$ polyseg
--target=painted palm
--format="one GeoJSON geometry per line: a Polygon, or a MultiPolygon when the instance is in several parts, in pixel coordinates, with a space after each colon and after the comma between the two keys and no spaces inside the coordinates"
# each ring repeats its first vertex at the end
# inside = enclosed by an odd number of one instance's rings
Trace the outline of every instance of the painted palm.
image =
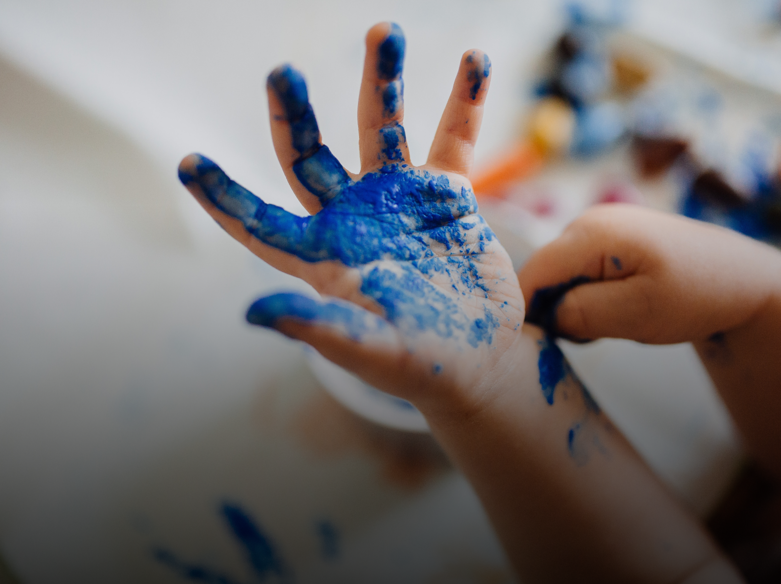
{"type": "Polygon", "coordinates": [[[509,258],[477,211],[477,205],[467,178],[490,74],[489,59],[476,51],[466,53],[426,165],[416,168],[410,164],[402,120],[404,39],[398,26],[385,24],[374,27],[367,37],[367,55],[359,106],[362,172],[356,176],[346,171],[322,142],[302,75],[287,65],[271,73],[268,82],[272,132],[276,150],[294,192],[313,215],[301,218],[263,201],[233,181],[213,162],[196,154],[183,160],[179,177],[207,209],[236,238],[275,267],[303,279],[333,300],[319,301],[297,294],[277,294],[257,300],[248,311],[249,322],[272,327],[311,344],[326,356],[401,397],[415,398],[413,387],[442,375],[460,376],[499,356],[523,321],[523,301],[509,258]],[[479,358],[458,356],[469,348],[478,350],[479,358]]]}

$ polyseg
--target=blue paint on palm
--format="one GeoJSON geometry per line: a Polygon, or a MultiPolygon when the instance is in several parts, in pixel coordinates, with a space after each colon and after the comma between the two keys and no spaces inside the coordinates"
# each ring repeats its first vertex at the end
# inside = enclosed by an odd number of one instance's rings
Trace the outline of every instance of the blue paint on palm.
{"type": "MultiPolygon", "coordinates": [[[[384,308],[386,318],[410,334],[429,330],[446,339],[456,334],[475,347],[482,343],[491,344],[500,322],[489,306],[489,286],[483,283],[479,268],[480,257],[495,236],[479,214],[472,190],[452,183],[447,176],[412,169],[404,162],[405,133],[402,125],[393,121],[379,130],[381,168],[354,181],[322,142],[303,76],[287,64],[271,73],[268,83],[282,105],[290,128],[292,146],[299,155],[292,168],[302,185],[320,199],[323,209],[311,217],[300,217],[266,203],[229,178],[215,163],[202,156],[190,171],[179,171],[183,184],[196,183],[207,199],[223,212],[241,221],[247,231],[260,241],[308,262],[335,261],[359,270],[362,278],[360,291],[384,308]],[[480,317],[468,317],[456,299],[458,294],[485,300],[480,317]]],[[[351,338],[358,338],[365,329],[379,326],[349,307],[328,305],[317,307],[309,299],[293,300],[290,295],[261,299],[250,308],[247,318],[252,323],[272,327],[279,316],[292,316],[306,322],[319,321],[341,325],[351,338]]],[[[387,38],[378,46],[378,78],[389,82],[393,99],[382,101],[387,113],[401,108],[402,70],[405,46],[401,30],[394,24],[387,38]]],[[[491,71],[487,58],[474,62],[474,70],[479,73],[478,87],[491,71]]]]}
{"type": "MultiPolygon", "coordinates": [[[[377,301],[384,308],[388,320],[411,331],[433,330],[442,337],[450,337],[457,331],[464,331],[470,344],[491,343],[499,321],[486,305],[483,317],[473,320],[467,319],[452,296],[430,281],[436,274],[448,277],[454,292],[488,298],[488,288],[480,276],[477,261],[495,235],[476,211],[478,206],[470,189],[452,187],[447,177],[423,171],[405,170],[395,163],[381,171],[365,175],[360,181],[343,184],[338,194],[318,213],[310,217],[297,217],[279,207],[267,204],[233,181],[210,160],[201,157],[192,175],[182,171],[180,178],[186,184],[196,182],[210,201],[226,214],[241,220],[248,232],[263,242],[310,262],[337,260],[347,266],[361,269],[362,278],[361,292],[377,301]],[[395,260],[393,267],[376,263],[382,260],[395,260]]],[[[283,310],[282,304],[260,303],[250,311],[258,324],[272,323],[257,315],[283,310]]],[[[304,320],[312,319],[301,305],[293,306],[288,302],[288,307],[304,320]]],[[[359,336],[357,321],[344,318],[353,336],[359,336]]],[[[335,319],[346,312],[332,311],[327,318],[335,319]]]]}

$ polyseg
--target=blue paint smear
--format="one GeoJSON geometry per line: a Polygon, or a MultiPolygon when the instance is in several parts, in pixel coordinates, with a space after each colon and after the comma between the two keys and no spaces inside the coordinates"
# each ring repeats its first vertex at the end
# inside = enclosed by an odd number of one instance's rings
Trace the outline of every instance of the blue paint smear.
{"type": "Polygon", "coordinates": [[[180,559],[170,551],[163,548],[155,547],[152,551],[152,555],[155,560],[169,568],[176,573],[182,578],[194,582],[199,582],[207,584],[240,584],[238,581],[209,567],[190,564],[180,559]]]}
{"type": "Polygon", "coordinates": [[[529,323],[539,326],[547,333],[552,336],[557,336],[584,343],[585,339],[573,339],[562,334],[557,330],[556,311],[567,293],[576,287],[590,282],[592,280],[587,276],[581,275],[573,278],[567,282],[548,287],[538,289],[533,296],[525,320],[529,323]]]}
{"type": "Polygon", "coordinates": [[[272,542],[252,519],[249,514],[238,506],[233,504],[226,503],[221,507],[222,514],[233,534],[243,547],[246,557],[260,581],[271,575],[276,575],[283,579],[288,577],[288,570],[275,548],[272,542]]]}
{"type": "MultiPolygon", "coordinates": [[[[406,135],[403,126],[397,123],[394,123],[379,129],[380,138],[384,146],[381,150],[381,157],[386,161],[395,162],[402,162],[404,158],[400,145],[406,144],[406,135]]],[[[397,165],[392,165],[385,171],[396,171],[400,170],[397,165]]]]}
{"type": "Polygon", "coordinates": [[[324,205],[338,194],[341,188],[353,182],[339,161],[332,154],[327,146],[323,145],[308,157],[300,159],[294,163],[292,168],[295,175],[306,189],[317,196],[324,205]]]}
{"type": "MultiPolygon", "coordinates": [[[[472,191],[464,187],[454,188],[447,177],[425,171],[404,169],[404,165],[388,164],[377,172],[366,174],[360,181],[343,183],[321,211],[310,217],[298,217],[277,206],[267,204],[233,181],[213,162],[201,156],[191,172],[183,171],[179,175],[184,184],[197,184],[209,201],[226,214],[240,220],[249,233],[261,241],[308,262],[336,260],[347,266],[359,268],[362,277],[361,292],[374,300],[384,308],[386,318],[410,334],[431,331],[446,339],[458,333],[474,346],[492,343],[499,322],[486,301],[481,317],[469,318],[454,298],[454,293],[488,299],[490,287],[481,278],[479,268],[480,257],[496,237],[477,211],[477,205],[472,191]],[[448,292],[429,281],[437,275],[450,281],[448,292]],[[377,262],[392,259],[392,264],[377,262]]],[[[288,298],[283,303],[261,304],[252,311],[259,325],[270,326],[288,308],[301,319],[326,317],[288,298]]],[[[352,322],[345,312],[341,324],[352,322]]],[[[334,311],[328,318],[337,318],[334,311]]]]}
{"type": "Polygon", "coordinates": [[[479,91],[484,81],[489,77],[491,69],[491,62],[487,55],[483,55],[482,63],[476,57],[476,53],[474,50],[465,60],[470,67],[467,73],[467,78],[470,84],[470,99],[475,100],[479,91]]]}
{"type": "Polygon", "coordinates": [[[543,394],[549,405],[553,405],[555,388],[566,377],[568,370],[565,359],[563,354],[552,338],[546,336],[537,342],[541,349],[538,360],[539,380],[543,394]]]}
{"type": "Polygon", "coordinates": [[[339,558],[340,548],[340,535],[339,531],[331,521],[325,520],[316,522],[315,530],[320,540],[322,557],[327,560],[333,560],[339,558]]]}
{"type": "Polygon", "coordinates": [[[615,256],[611,256],[611,260],[616,269],[620,271],[623,270],[622,262],[619,258],[615,256]]]}
{"type": "Polygon", "coordinates": [[[383,105],[383,111],[386,118],[394,116],[401,108],[403,100],[404,83],[402,79],[398,79],[398,80],[390,82],[383,91],[382,95],[383,105]]]}
{"type": "Polygon", "coordinates": [[[402,71],[405,52],[405,39],[402,30],[397,24],[392,23],[389,35],[378,47],[378,56],[377,69],[379,78],[385,80],[392,80],[399,76],[402,71]]]}
{"type": "MultiPolygon", "coordinates": [[[[277,575],[281,581],[290,581],[292,576],[270,540],[248,514],[237,505],[225,503],[221,508],[221,513],[231,532],[240,544],[257,580],[263,582],[268,576],[277,575]]],[[[210,584],[239,584],[239,582],[211,567],[188,563],[178,558],[172,551],[156,546],[152,551],[153,558],[178,574],[182,579],[210,584]]]]}
{"type": "Polygon", "coordinates": [[[290,125],[291,141],[294,148],[300,155],[292,167],[294,173],[305,188],[317,196],[323,204],[338,194],[340,188],[344,185],[352,182],[346,171],[326,146],[322,145],[318,125],[312,107],[309,102],[307,87],[303,75],[289,65],[281,65],[268,76],[268,85],[278,97],[285,111],[285,118],[290,125]]]}
{"type": "Polygon", "coordinates": [[[285,111],[286,118],[291,127],[291,133],[293,148],[303,157],[319,146],[320,142],[320,134],[317,122],[312,108],[309,102],[307,87],[302,74],[289,65],[282,65],[273,71],[269,76],[267,82],[269,87],[273,90],[280,101],[285,111]]]}
{"type": "Polygon", "coordinates": [[[384,321],[377,319],[362,309],[345,304],[330,302],[324,303],[297,293],[279,293],[258,299],[250,307],[246,315],[246,320],[251,324],[271,328],[275,328],[281,318],[290,318],[312,324],[330,324],[342,327],[350,339],[359,340],[369,330],[384,326],[384,321]]]}

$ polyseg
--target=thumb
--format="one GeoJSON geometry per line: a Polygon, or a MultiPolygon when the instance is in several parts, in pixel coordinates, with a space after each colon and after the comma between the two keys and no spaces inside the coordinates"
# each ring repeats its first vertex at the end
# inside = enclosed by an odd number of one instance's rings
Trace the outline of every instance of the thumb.
{"type": "Polygon", "coordinates": [[[630,336],[645,307],[644,296],[637,286],[642,257],[634,245],[628,245],[622,236],[605,221],[604,212],[600,215],[594,213],[577,220],[558,238],[536,252],[520,270],[518,277],[527,305],[527,322],[537,325],[551,334],[577,341],[584,341],[601,337],[613,337],[630,336]]]}
{"type": "Polygon", "coordinates": [[[553,323],[551,332],[572,340],[581,341],[606,337],[615,338],[624,338],[649,343],[656,339],[655,329],[658,321],[652,313],[652,306],[643,290],[649,288],[642,281],[645,275],[635,275],[625,279],[591,282],[584,283],[567,291],[560,300],[552,317],[553,323]]]}
{"type": "Polygon", "coordinates": [[[343,300],[332,298],[322,301],[297,293],[279,293],[257,299],[248,310],[246,319],[251,324],[273,329],[291,338],[305,342],[334,363],[354,373],[376,387],[386,386],[389,374],[399,371],[398,366],[406,352],[396,329],[381,317],[365,309],[343,300]]]}

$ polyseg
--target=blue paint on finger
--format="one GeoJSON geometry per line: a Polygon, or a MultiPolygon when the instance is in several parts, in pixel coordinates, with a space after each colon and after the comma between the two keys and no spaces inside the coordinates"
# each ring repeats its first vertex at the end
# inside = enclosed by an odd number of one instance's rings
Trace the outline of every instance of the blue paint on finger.
{"type": "MultiPolygon", "coordinates": [[[[400,146],[406,144],[406,135],[403,126],[397,123],[393,123],[380,129],[379,133],[382,146],[380,158],[390,162],[401,162],[405,159],[400,146]]],[[[401,170],[397,165],[391,165],[386,170],[391,171],[401,170]]]]}
{"type": "Polygon", "coordinates": [[[491,62],[487,55],[483,55],[482,60],[478,57],[476,51],[474,51],[466,57],[466,63],[470,66],[467,72],[467,78],[470,84],[470,99],[475,100],[481,88],[484,81],[489,77],[491,69],[491,62]]]}
{"type": "Polygon", "coordinates": [[[448,339],[455,335],[472,344],[491,344],[499,321],[490,307],[477,316],[468,317],[457,298],[463,296],[488,299],[491,286],[481,277],[481,257],[496,237],[478,213],[474,194],[464,186],[454,188],[447,177],[392,164],[375,173],[368,173],[358,182],[348,181],[318,214],[305,218],[296,216],[279,207],[268,205],[231,180],[211,160],[201,157],[184,172],[183,183],[199,185],[209,200],[225,213],[241,221],[248,232],[263,242],[309,262],[332,260],[361,270],[361,291],[382,306],[389,321],[404,327],[413,335],[428,330],[448,339]],[[449,292],[430,281],[435,278],[445,278],[449,292]],[[381,260],[400,262],[392,267],[376,265],[381,260]]]}
{"type": "Polygon", "coordinates": [[[383,91],[382,96],[384,117],[389,118],[395,116],[401,108],[403,100],[404,83],[402,79],[398,79],[398,80],[390,82],[383,91]]]}
{"type": "Polygon", "coordinates": [[[323,205],[338,195],[341,188],[353,182],[340,163],[329,150],[327,146],[323,145],[317,151],[307,158],[298,160],[292,167],[297,178],[306,189],[317,196],[323,205]]]}
{"type": "Polygon", "coordinates": [[[368,332],[384,328],[385,324],[382,320],[357,307],[344,303],[331,302],[323,303],[303,295],[295,293],[279,293],[258,299],[249,308],[246,315],[247,321],[252,324],[269,328],[277,328],[280,319],[291,319],[310,324],[322,325],[327,324],[341,327],[349,337],[355,340],[359,340],[368,332]]]}
{"type": "Polygon", "coordinates": [[[611,256],[611,260],[615,268],[620,271],[623,270],[623,266],[621,261],[618,257],[614,256],[611,256]]]}
{"type": "Polygon", "coordinates": [[[179,170],[180,179],[187,187],[198,186],[206,198],[222,212],[233,218],[240,220],[247,231],[261,241],[290,253],[296,253],[308,225],[309,218],[298,217],[277,206],[269,205],[232,180],[212,160],[196,154],[194,164],[179,170]]]}
{"type": "Polygon", "coordinates": [[[526,317],[526,322],[539,326],[551,336],[561,336],[568,339],[583,342],[583,339],[574,339],[564,336],[557,329],[557,318],[556,311],[567,293],[578,286],[591,282],[589,277],[582,275],[573,278],[567,282],[548,287],[538,289],[532,297],[526,317]]]}
{"type": "Polygon", "coordinates": [[[307,87],[302,74],[289,65],[282,65],[276,69],[269,75],[267,83],[274,92],[284,108],[286,118],[290,126],[292,144],[295,150],[305,159],[320,147],[320,134],[317,122],[312,108],[309,102],[307,87]]]}
{"type": "Polygon", "coordinates": [[[405,39],[402,30],[397,24],[392,23],[389,33],[385,40],[379,45],[378,50],[377,72],[380,79],[387,80],[393,80],[401,74],[403,67],[403,62],[405,54],[405,39]]]}

